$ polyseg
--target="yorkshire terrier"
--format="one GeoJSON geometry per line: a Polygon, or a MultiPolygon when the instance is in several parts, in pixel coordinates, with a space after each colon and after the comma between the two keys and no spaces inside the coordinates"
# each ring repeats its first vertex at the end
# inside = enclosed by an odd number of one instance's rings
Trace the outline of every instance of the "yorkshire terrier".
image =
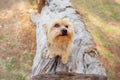
{"type": "Polygon", "coordinates": [[[73,44],[73,40],[74,30],[72,24],[68,21],[64,19],[59,19],[57,20],[50,24],[52,25],[48,26],[43,25],[44,29],[46,33],[47,42],[48,52],[49,57],[52,58],[58,56],[62,57],[61,58],[62,63],[64,64],[68,63],[68,62],[70,59],[70,55],[72,50],[73,44]]]}

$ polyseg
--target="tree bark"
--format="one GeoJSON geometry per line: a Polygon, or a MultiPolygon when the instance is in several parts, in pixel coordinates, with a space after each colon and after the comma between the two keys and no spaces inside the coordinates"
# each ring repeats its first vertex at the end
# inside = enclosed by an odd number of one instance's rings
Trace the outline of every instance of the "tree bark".
{"type": "Polygon", "coordinates": [[[32,69],[32,73],[31,77],[33,77],[40,74],[50,73],[63,72],[70,72],[86,74],[94,74],[105,75],[106,77],[106,71],[104,67],[103,67],[101,62],[99,61],[98,56],[99,56],[94,42],[90,34],[87,29],[86,29],[84,24],[82,21],[81,17],[76,11],[73,7],[69,0],[46,0],[47,5],[44,6],[40,14],[39,13],[37,14],[31,13],[31,18],[32,22],[36,25],[36,29],[37,45],[36,54],[34,58],[32,69]],[[70,61],[66,64],[62,64],[60,58],[60,57],[53,58],[51,59],[48,57],[46,57],[47,51],[47,47],[45,33],[43,28],[43,24],[51,22],[55,20],[60,18],[64,18],[68,20],[73,24],[74,28],[75,35],[74,36],[74,46],[72,52],[70,61]]]}
{"type": "Polygon", "coordinates": [[[87,75],[82,74],[72,73],[67,73],[61,72],[63,73],[49,74],[39,74],[39,75],[32,78],[32,80],[107,80],[107,77],[102,75],[90,74],[85,74],[87,75]]]}
{"type": "Polygon", "coordinates": [[[38,10],[39,14],[40,13],[43,7],[44,5],[45,7],[45,0],[37,0],[38,8],[37,6],[38,10]]]}

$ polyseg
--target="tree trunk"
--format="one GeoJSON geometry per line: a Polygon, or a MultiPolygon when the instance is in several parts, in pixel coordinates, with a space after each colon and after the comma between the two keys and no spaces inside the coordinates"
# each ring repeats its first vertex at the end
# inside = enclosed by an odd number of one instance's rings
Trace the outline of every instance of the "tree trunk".
{"type": "Polygon", "coordinates": [[[87,75],[82,74],[72,73],[67,73],[61,72],[63,73],[49,74],[40,74],[32,78],[32,80],[107,80],[107,77],[102,75],[90,74],[85,74],[87,75]]]}
{"type": "Polygon", "coordinates": [[[43,6],[45,6],[45,0],[37,0],[38,8],[37,6],[38,10],[39,14],[40,13],[42,9],[43,6]]]}
{"type": "Polygon", "coordinates": [[[106,72],[104,66],[103,68],[102,64],[97,57],[99,56],[94,42],[90,34],[85,27],[84,23],[82,22],[81,17],[76,11],[73,7],[69,0],[46,0],[46,4],[47,3],[43,8],[40,14],[39,13],[37,14],[31,13],[31,18],[32,22],[36,25],[36,29],[37,45],[36,54],[33,62],[32,71],[32,76],[30,77],[33,77],[40,74],[50,73],[63,72],[70,72],[86,74],[94,74],[105,75],[106,77],[106,72]],[[53,58],[46,57],[47,51],[46,43],[46,39],[44,31],[43,27],[42,29],[43,24],[47,23],[59,18],[63,18],[67,19],[73,24],[74,28],[75,35],[74,36],[74,45],[73,50],[72,52],[70,61],[66,64],[62,64],[60,59],[59,57],[53,58]]]}

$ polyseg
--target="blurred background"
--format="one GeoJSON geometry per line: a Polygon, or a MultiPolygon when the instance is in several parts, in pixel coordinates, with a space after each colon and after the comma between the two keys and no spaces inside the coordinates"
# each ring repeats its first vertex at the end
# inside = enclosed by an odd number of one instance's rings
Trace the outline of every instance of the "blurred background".
{"type": "MultiPolygon", "coordinates": [[[[31,72],[32,62],[35,54],[36,46],[35,25],[30,22],[29,13],[28,11],[31,9],[37,9],[37,0],[0,0],[0,80],[29,80],[29,77],[31,72]]],[[[86,27],[91,34],[97,46],[97,48],[100,53],[100,59],[103,63],[106,69],[108,74],[109,80],[120,80],[120,31],[120,0],[71,0],[72,3],[76,9],[80,14],[86,26],[86,27]]]]}

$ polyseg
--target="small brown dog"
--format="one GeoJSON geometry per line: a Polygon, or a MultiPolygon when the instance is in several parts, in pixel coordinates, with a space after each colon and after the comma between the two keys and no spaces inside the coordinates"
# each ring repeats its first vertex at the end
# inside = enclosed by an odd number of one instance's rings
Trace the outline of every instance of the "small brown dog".
{"type": "Polygon", "coordinates": [[[60,56],[63,64],[66,64],[69,60],[72,49],[73,43],[73,36],[74,32],[73,27],[69,21],[62,19],[58,19],[60,20],[57,20],[50,25],[51,26],[46,27],[45,25],[43,26],[45,29],[47,41],[48,53],[49,57],[52,58],[58,56],[60,56]]]}

